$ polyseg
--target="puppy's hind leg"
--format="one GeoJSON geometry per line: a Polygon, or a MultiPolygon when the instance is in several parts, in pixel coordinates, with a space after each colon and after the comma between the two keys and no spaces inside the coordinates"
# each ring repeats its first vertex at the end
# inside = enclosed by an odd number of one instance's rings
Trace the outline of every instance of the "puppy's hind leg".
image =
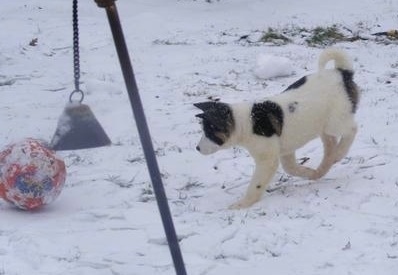
{"type": "Polygon", "coordinates": [[[337,138],[334,136],[323,133],[321,136],[322,144],[323,142],[324,153],[323,158],[320,164],[316,170],[316,172],[311,179],[314,180],[322,177],[328,172],[335,162],[335,155],[337,144],[337,138]]]}
{"type": "Polygon", "coordinates": [[[281,156],[281,162],[282,166],[286,173],[291,174],[289,175],[296,176],[311,179],[316,175],[316,170],[302,165],[299,165],[296,161],[296,157],[294,152],[292,153],[287,155],[281,156]]]}
{"type": "Polygon", "coordinates": [[[339,161],[346,156],[353,142],[357,132],[357,127],[355,124],[350,130],[350,131],[342,136],[338,144],[334,154],[334,162],[338,162],[339,161]]]}
{"type": "Polygon", "coordinates": [[[326,174],[330,170],[331,166],[335,163],[335,156],[334,152],[336,149],[337,141],[336,137],[322,133],[321,138],[323,145],[324,151],[324,155],[320,165],[317,169],[314,169],[297,164],[295,155],[294,153],[281,157],[281,162],[284,169],[288,174],[301,177],[306,178],[313,180],[320,178],[326,174]]]}
{"type": "Polygon", "coordinates": [[[337,144],[337,137],[323,133],[321,137],[324,147],[324,156],[322,161],[318,168],[316,169],[316,173],[312,179],[317,179],[323,177],[330,169],[335,163],[339,161],[344,157],[345,157],[349,150],[352,144],[355,137],[358,128],[354,125],[348,133],[343,135],[337,144]]]}

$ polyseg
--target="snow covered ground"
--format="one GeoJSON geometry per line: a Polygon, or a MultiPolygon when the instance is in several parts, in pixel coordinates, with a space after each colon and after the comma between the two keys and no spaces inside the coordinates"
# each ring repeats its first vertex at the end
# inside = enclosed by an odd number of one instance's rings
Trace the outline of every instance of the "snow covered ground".
{"type": "MultiPolygon", "coordinates": [[[[117,4],[136,75],[188,273],[200,275],[249,274],[328,274],[395,275],[398,271],[398,66],[397,41],[377,39],[370,34],[398,27],[398,2],[393,0],[334,1],[240,0],[201,1],[181,0],[119,0],[117,4]],[[204,157],[194,150],[202,132],[192,103],[218,97],[227,102],[258,99],[280,92],[297,79],[314,71],[321,48],[309,46],[305,41],[305,29],[329,26],[337,24],[348,33],[358,34],[366,39],[338,43],[354,60],[356,82],[362,87],[362,99],[357,116],[360,130],[349,155],[323,178],[314,182],[288,176],[280,169],[262,200],[249,209],[233,211],[226,208],[244,193],[253,169],[253,161],[244,150],[237,148],[204,157]],[[296,75],[261,80],[254,73],[257,58],[261,54],[289,58],[296,75]],[[276,46],[271,43],[258,43],[258,37],[269,28],[280,30],[302,28],[286,45],[276,46]]],[[[88,150],[58,152],[66,161],[68,173],[66,185],[60,197],[51,205],[32,213],[19,210],[0,200],[0,274],[9,275],[41,274],[99,275],[116,274],[174,274],[173,268],[122,77],[104,10],[98,8],[93,1],[80,1],[81,69],[85,101],[92,109],[114,143],[110,147],[88,150]]],[[[27,137],[51,140],[58,119],[73,87],[71,1],[59,0],[19,0],[3,2],[0,9],[0,148],[27,137]]],[[[309,164],[316,165],[322,154],[320,143],[315,140],[300,150],[300,157],[310,157],[309,164]]]]}

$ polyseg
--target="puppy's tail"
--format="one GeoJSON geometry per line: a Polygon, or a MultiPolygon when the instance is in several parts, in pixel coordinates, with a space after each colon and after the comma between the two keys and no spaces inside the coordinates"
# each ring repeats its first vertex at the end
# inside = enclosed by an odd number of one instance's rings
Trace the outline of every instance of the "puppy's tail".
{"type": "Polygon", "coordinates": [[[330,49],[326,49],[320,54],[319,61],[319,70],[321,70],[325,69],[326,65],[329,61],[334,61],[334,67],[337,69],[341,69],[351,71],[353,71],[353,67],[352,63],[350,59],[345,53],[344,51],[334,48],[328,48],[330,49]]]}

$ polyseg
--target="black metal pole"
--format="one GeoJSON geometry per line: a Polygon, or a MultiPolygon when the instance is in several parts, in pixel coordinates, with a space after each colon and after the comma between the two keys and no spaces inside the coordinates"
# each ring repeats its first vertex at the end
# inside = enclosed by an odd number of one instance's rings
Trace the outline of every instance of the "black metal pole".
{"type": "Polygon", "coordinates": [[[100,7],[105,7],[119,59],[127,89],[131,105],[135,119],[148,168],[158,205],[159,210],[176,272],[179,275],[186,275],[186,271],[178,241],[172,218],[167,200],[158,165],[151,139],[139,93],[128,52],[123,33],[117,10],[114,0],[95,0],[100,7]]]}

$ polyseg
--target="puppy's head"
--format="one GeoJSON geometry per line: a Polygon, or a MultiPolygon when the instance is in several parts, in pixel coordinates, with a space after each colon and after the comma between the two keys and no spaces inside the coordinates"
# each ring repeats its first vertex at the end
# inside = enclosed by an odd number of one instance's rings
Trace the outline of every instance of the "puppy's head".
{"type": "Polygon", "coordinates": [[[204,112],[196,115],[196,117],[203,119],[202,120],[203,135],[196,149],[201,153],[205,155],[211,154],[221,149],[229,147],[228,141],[234,129],[234,121],[232,112],[231,107],[227,104],[219,102],[210,102],[195,103],[194,106],[198,108],[204,112]]]}

